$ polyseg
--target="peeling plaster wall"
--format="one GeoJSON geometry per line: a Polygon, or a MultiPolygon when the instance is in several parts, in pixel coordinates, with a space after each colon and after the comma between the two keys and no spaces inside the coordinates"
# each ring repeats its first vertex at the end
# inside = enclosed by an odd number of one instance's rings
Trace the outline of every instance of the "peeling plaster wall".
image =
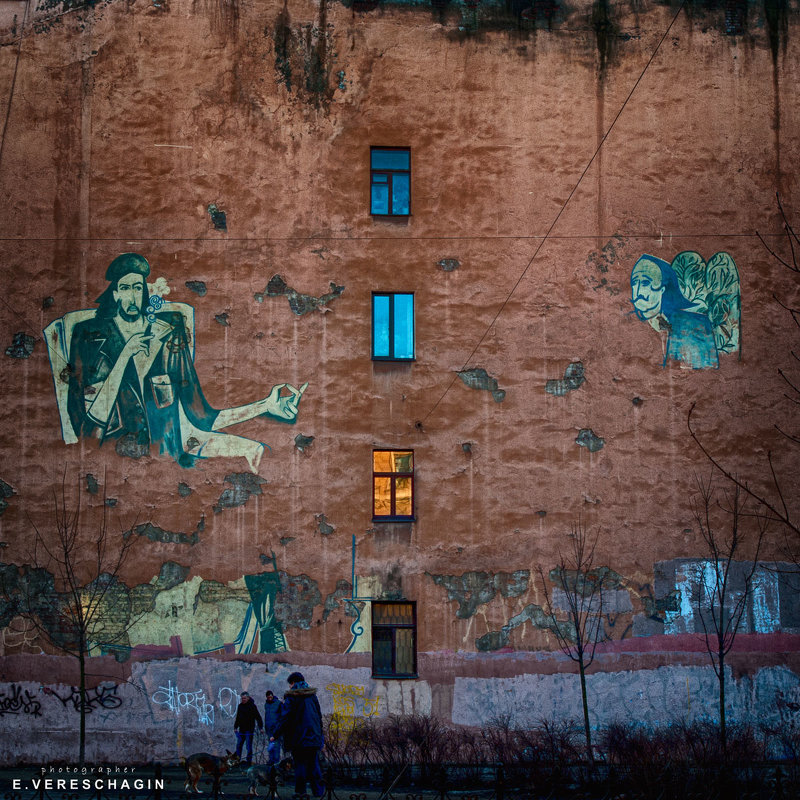
{"type": "MultiPolygon", "coordinates": [[[[0,249],[6,280],[0,318],[4,402],[0,408],[0,560],[12,584],[38,587],[44,610],[61,596],[49,570],[29,562],[32,524],[52,536],[54,487],[80,497],[86,531],[130,532],[136,542],[106,615],[118,628],[142,612],[119,642],[92,645],[154,686],[164,679],[219,700],[211,661],[143,662],[215,652],[233,672],[228,688],[238,691],[259,672],[245,660],[266,652],[313,656],[317,685],[361,686],[394,709],[476,721],[481,695],[500,714],[507,681],[545,712],[574,708],[573,684],[562,674],[508,674],[508,654],[550,662],[556,642],[548,627],[539,568],[549,581],[577,518],[597,537],[596,564],[614,577],[606,629],[618,654],[659,646],[646,660],[604,661],[592,679],[599,707],[634,706],[639,686],[647,713],[660,718],[688,678],[691,698],[711,689],[695,642],[694,571],[706,556],[691,505],[695,477],[709,467],[685,428],[690,407],[702,439],[727,467],[763,491],[770,486],[769,452],[779,475],[796,476],[799,461],[778,430],[796,431],[796,411],[782,399],[797,330],[774,296],[791,305],[797,288],[754,233],[780,250],[783,234],[776,191],[797,229],[800,59],[797,7],[749,4],[743,18],[716,1],[677,16],[653,61],[649,61],[677,10],[658,3],[536,4],[534,11],[498,0],[433,8],[405,2],[256,4],[109,3],[38,5],[23,26],[15,3],[0,4],[0,95],[8,112],[0,158],[5,230],[0,249]],[[59,351],[56,324],[72,311],[95,309],[111,261],[130,249],[148,258],[156,296],[185,310],[185,339],[168,339],[172,347],[189,351],[205,397],[214,408],[234,408],[269,398],[296,406],[296,423],[263,412],[232,425],[223,447],[188,436],[184,460],[136,439],[71,441],[58,391],[75,383],[76,367],[59,351]],[[371,599],[405,599],[417,602],[418,650],[443,660],[414,682],[371,682],[369,674],[371,599]],[[370,305],[373,291],[414,293],[416,353],[414,362],[372,362],[370,305]],[[414,521],[377,522],[371,517],[372,450],[414,450],[414,521]],[[369,146],[411,148],[411,217],[391,220],[369,214],[369,146]],[[633,313],[632,270],[645,254],[693,300],[654,327],[633,313]],[[343,654],[361,659],[356,670],[335,671],[343,654]]],[[[793,691],[796,666],[776,637],[800,631],[800,601],[794,582],[762,569],[743,630],[757,638],[734,701],[743,714],[770,679],[793,691]]],[[[8,686],[31,675],[14,659],[54,652],[10,602],[0,602],[0,653],[8,686]]],[[[170,748],[221,746],[204,727],[185,731],[124,695],[137,748],[167,730],[170,748]]],[[[760,556],[771,564],[784,557],[780,536],[771,533],[760,556]]],[[[148,385],[160,404],[170,397],[167,380],[148,385]]],[[[74,681],[62,663],[52,680],[74,681]]]]}

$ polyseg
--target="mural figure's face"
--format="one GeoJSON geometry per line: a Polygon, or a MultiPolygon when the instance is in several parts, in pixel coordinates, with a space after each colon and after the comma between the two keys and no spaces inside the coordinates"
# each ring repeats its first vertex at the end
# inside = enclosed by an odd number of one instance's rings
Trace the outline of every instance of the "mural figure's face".
{"type": "Polygon", "coordinates": [[[134,321],[141,316],[144,292],[144,277],[138,273],[130,273],[118,279],[117,286],[112,295],[117,303],[119,315],[127,321],[134,321]]]}
{"type": "Polygon", "coordinates": [[[632,301],[638,316],[644,320],[654,319],[660,312],[664,287],[660,268],[653,262],[645,260],[637,263],[631,276],[631,283],[632,301]]]}

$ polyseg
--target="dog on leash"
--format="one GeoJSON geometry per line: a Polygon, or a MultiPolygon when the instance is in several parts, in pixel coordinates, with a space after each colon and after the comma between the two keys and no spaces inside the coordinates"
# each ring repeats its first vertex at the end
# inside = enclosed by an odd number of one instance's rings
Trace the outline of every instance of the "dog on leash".
{"type": "Polygon", "coordinates": [[[240,759],[237,755],[226,750],[226,756],[220,757],[205,753],[197,753],[190,756],[186,759],[184,764],[187,775],[185,790],[190,792],[203,793],[198,787],[198,783],[203,774],[208,774],[213,778],[215,786],[219,781],[222,775],[239,764],[240,759]]]}
{"type": "Polygon", "coordinates": [[[253,765],[246,770],[245,774],[249,781],[248,793],[255,796],[258,795],[258,785],[267,786],[271,783],[277,786],[278,778],[280,778],[282,783],[285,783],[288,775],[292,768],[292,762],[290,757],[286,757],[277,764],[271,765],[253,765]]]}

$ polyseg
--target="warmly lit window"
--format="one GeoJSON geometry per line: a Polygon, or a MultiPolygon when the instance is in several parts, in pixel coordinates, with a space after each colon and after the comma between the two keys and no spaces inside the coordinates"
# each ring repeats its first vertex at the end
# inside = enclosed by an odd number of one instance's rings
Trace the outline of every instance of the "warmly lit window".
{"type": "Polygon", "coordinates": [[[372,601],[372,671],[374,677],[416,677],[417,672],[416,645],[416,604],[412,602],[396,602],[372,601]]]}
{"type": "Polygon", "coordinates": [[[373,519],[381,521],[402,520],[413,520],[413,451],[375,450],[373,454],[373,519]]]}
{"type": "Polygon", "coordinates": [[[375,215],[406,216],[410,214],[410,150],[406,148],[380,148],[372,147],[371,152],[371,213],[375,215]]]}
{"type": "Polygon", "coordinates": [[[373,293],[372,324],[373,335],[372,342],[372,355],[373,359],[398,360],[412,360],[414,356],[414,295],[409,293],[373,293]]]}

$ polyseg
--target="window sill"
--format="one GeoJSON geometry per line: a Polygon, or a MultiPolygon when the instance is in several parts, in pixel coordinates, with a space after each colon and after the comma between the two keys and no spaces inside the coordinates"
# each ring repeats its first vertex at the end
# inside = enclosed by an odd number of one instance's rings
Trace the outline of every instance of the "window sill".
{"type": "Polygon", "coordinates": [[[382,356],[376,356],[372,355],[371,360],[375,362],[390,363],[398,363],[402,364],[407,363],[412,363],[416,361],[416,357],[402,358],[382,356]]]}
{"type": "Polygon", "coordinates": [[[415,516],[385,516],[377,517],[373,516],[372,521],[374,523],[392,523],[415,522],[415,516]]]}
{"type": "Polygon", "coordinates": [[[398,680],[418,680],[419,678],[418,673],[410,674],[376,673],[374,671],[371,676],[374,679],[387,680],[385,679],[398,680]]]}

